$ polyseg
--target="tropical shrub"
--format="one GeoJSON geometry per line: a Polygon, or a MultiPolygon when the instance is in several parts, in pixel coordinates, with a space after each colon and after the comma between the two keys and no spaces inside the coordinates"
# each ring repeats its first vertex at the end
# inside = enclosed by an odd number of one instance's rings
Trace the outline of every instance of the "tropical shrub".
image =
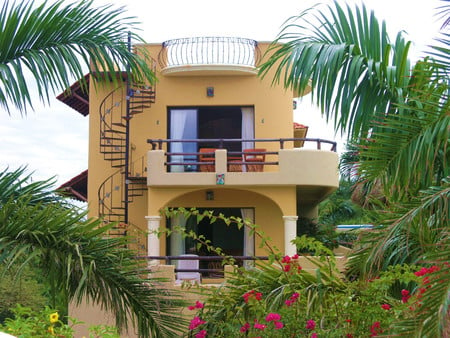
{"type": "MultiPolygon", "coordinates": [[[[24,307],[19,305],[12,310],[14,314],[14,318],[7,318],[3,327],[0,326],[0,331],[3,330],[9,334],[23,338],[50,337],[65,337],[69,338],[74,336],[74,326],[81,323],[70,317],[71,324],[64,323],[60,318],[58,312],[46,307],[43,311],[37,312],[28,307],[24,307]]],[[[118,338],[120,337],[116,328],[105,326],[93,326],[89,328],[89,337],[92,338],[98,337],[111,338],[118,338]]]]}
{"type": "MultiPolygon", "coordinates": [[[[305,272],[298,263],[298,255],[291,257],[285,256],[280,263],[268,264],[260,264],[253,270],[238,269],[223,287],[219,288],[203,303],[198,301],[189,307],[192,312],[192,319],[188,328],[190,337],[349,337],[372,337],[402,332],[396,323],[411,320],[421,308],[424,295],[434,286],[432,274],[440,269],[435,266],[420,268],[406,265],[392,267],[375,279],[348,281],[337,270],[332,256],[317,262],[317,270],[313,273],[305,272]]],[[[312,247],[319,248],[323,245],[316,241],[302,239],[312,247]]]]}

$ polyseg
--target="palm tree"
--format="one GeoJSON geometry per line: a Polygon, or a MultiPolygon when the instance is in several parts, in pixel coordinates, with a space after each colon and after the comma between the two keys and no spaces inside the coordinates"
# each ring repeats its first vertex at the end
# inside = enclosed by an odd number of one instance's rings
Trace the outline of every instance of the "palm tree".
{"type": "MultiPolygon", "coordinates": [[[[380,213],[383,217],[375,231],[368,233],[361,243],[362,249],[356,252],[350,261],[352,270],[368,277],[392,265],[404,263],[441,264],[450,257],[450,249],[448,240],[450,207],[448,202],[450,195],[449,141],[450,135],[449,93],[450,47],[450,34],[443,33],[438,45],[431,50],[428,57],[417,62],[413,67],[409,67],[408,54],[410,42],[406,42],[400,32],[393,43],[389,40],[385,23],[380,24],[373,13],[369,13],[365,7],[343,7],[335,2],[322,10],[315,8],[307,10],[287,23],[270,50],[271,55],[261,68],[261,75],[267,75],[270,69],[275,68],[274,82],[282,80],[285,86],[301,90],[311,83],[313,97],[327,118],[334,121],[336,129],[347,133],[351,142],[359,149],[358,178],[369,190],[374,186],[381,187],[386,200],[380,213]]],[[[441,271],[433,277],[441,283],[425,297],[423,309],[418,317],[397,327],[397,331],[414,336],[440,336],[448,323],[450,278],[441,271]]],[[[448,13],[448,2],[441,13],[448,13]]]]}
{"type": "MultiPolygon", "coordinates": [[[[114,314],[118,327],[126,327],[129,315],[142,337],[173,336],[176,330],[183,328],[185,322],[172,310],[182,302],[178,296],[160,287],[156,280],[147,278],[142,264],[135,259],[134,253],[126,249],[125,239],[105,237],[110,225],[104,226],[100,220],[85,220],[86,214],[68,204],[51,192],[51,181],[29,183],[30,175],[24,176],[24,168],[11,172],[4,170],[0,175],[0,264],[7,268],[15,264],[23,266],[37,261],[53,290],[52,295],[62,292],[67,300],[79,302],[83,299],[102,304],[104,308],[114,314]]],[[[110,6],[94,8],[91,0],[83,0],[67,5],[61,0],[49,5],[45,2],[35,7],[33,1],[13,2],[6,0],[0,10],[0,103],[9,113],[13,106],[24,114],[32,105],[31,87],[36,86],[40,100],[48,101],[51,92],[68,89],[72,81],[79,79],[84,84],[84,72],[88,71],[99,80],[118,81],[118,71],[124,71],[137,82],[154,82],[155,78],[146,55],[141,50],[139,55],[130,51],[126,39],[127,31],[135,26],[134,18],[123,17],[124,8],[114,9],[110,6]]],[[[129,37],[142,41],[136,33],[129,33],[129,37]]]]}
{"type": "MultiPolygon", "coordinates": [[[[124,8],[113,9],[111,5],[94,8],[92,0],[81,0],[67,5],[61,0],[49,5],[45,2],[35,7],[33,1],[13,2],[6,0],[0,9],[0,103],[8,112],[13,106],[23,113],[32,105],[32,87],[36,86],[40,100],[48,101],[51,91],[61,91],[69,88],[72,81],[79,79],[83,81],[85,72],[90,70],[91,75],[98,75],[105,71],[111,76],[98,76],[96,78],[117,81],[116,71],[122,69],[137,82],[154,82],[155,78],[145,54],[138,55],[129,50],[126,38],[129,29],[133,29],[136,23],[132,17],[123,17],[124,8]],[[90,66],[90,60],[94,61],[90,66]]],[[[132,39],[143,40],[135,33],[130,33],[132,39]]]]}
{"type": "Polygon", "coordinates": [[[30,175],[24,175],[25,169],[21,168],[11,172],[6,171],[0,172],[0,264],[4,267],[20,267],[32,263],[36,263],[51,287],[53,297],[62,292],[68,301],[80,302],[84,300],[102,304],[106,310],[114,314],[118,327],[126,329],[130,314],[141,337],[177,336],[174,332],[184,329],[185,323],[174,310],[182,304],[180,296],[161,287],[157,280],[147,277],[146,265],[136,259],[134,252],[126,248],[126,238],[108,238],[106,235],[111,225],[103,226],[100,220],[85,219],[86,214],[69,205],[50,190],[51,181],[30,182],[30,175]]]}

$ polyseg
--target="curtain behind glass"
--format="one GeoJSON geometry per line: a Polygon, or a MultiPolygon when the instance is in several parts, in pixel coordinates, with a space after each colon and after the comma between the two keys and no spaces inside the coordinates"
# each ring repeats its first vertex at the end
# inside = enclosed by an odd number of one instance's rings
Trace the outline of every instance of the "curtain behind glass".
{"type": "MultiPolygon", "coordinates": [[[[197,109],[171,109],[170,114],[170,139],[197,139],[197,109]]],[[[195,152],[197,151],[197,147],[196,143],[192,143],[172,142],[170,149],[171,152],[182,153],[195,152]]],[[[195,160],[196,157],[179,155],[172,155],[170,161],[173,162],[182,162],[186,159],[195,160]]],[[[182,172],[186,169],[184,165],[173,165],[170,169],[171,172],[182,172]]]]}

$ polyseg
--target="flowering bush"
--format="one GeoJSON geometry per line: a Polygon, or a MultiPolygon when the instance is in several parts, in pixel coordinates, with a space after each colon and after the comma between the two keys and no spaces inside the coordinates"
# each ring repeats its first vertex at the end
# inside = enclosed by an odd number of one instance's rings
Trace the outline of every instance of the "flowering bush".
{"type": "MultiPolygon", "coordinates": [[[[47,307],[41,312],[36,312],[29,308],[18,305],[13,311],[15,318],[9,318],[5,320],[5,325],[0,327],[0,332],[4,331],[12,335],[24,338],[51,337],[70,338],[74,336],[74,331],[73,326],[81,323],[70,317],[72,323],[71,326],[61,321],[58,312],[55,311],[47,307]]],[[[90,333],[89,337],[92,338],[99,337],[120,338],[116,328],[101,325],[99,326],[94,326],[89,328],[90,333]]]]}
{"type": "Polygon", "coordinates": [[[376,337],[388,333],[396,320],[412,318],[414,314],[414,308],[420,298],[420,293],[416,291],[422,282],[422,277],[416,272],[418,268],[406,266],[397,266],[383,273],[377,278],[366,281],[347,281],[335,269],[333,262],[319,265],[314,275],[305,271],[298,265],[298,255],[282,257],[280,264],[268,265],[260,265],[252,270],[240,270],[231,277],[224,288],[220,288],[204,303],[189,308],[197,312],[189,329],[192,337],[361,337],[376,337]]]}

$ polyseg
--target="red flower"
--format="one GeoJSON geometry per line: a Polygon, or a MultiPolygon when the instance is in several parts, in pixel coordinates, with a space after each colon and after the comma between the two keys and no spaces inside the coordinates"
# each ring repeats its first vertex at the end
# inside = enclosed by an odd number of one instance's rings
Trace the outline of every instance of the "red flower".
{"type": "Polygon", "coordinates": [[[408,301],[411,296],[410,295],[408,290],[404,289],[401,291],[402,297],[402,302],[405,303],[408,301]]]}
{"type": "Polygon", "coordinates": [[[245,303],[248,303],[249,299],[254,298],[259,301],[260,300],[262,299],[262,293],[258,292],[254,293],[256,292],[253,290],[251,290],[243,295],[243,296],[245,303]]]}
{"type": "Polygon", "coordinates": [[[390,310],[391,308],[392,307],[388,304],[382,304],[381,307],[385,310],[390,310]]]}
{"type": "Polygon", "coordinates": [[[291,297],[287,300],[286,299],[285,303],[288,307],[292,305],[292,304],[299,298],[300,294],[296,292],[294,293],[293,293],[291,297]]]}
{"type": "Polygon", "coordinates": [[[254,328],[261,330],[264,330],[267,326],[263,324],[256,322],[255,321],[254,328]]]}
{"type": "Polygon", "coordinates": [[[275,330],[276,329],[280,329],[284,327],[284,324],[282,322],[278,321],[274,321],[275,330]]]}
{"type": "Polygon", "coordinates": [[[240,328],[240,332],[245,332],[249,330],[250,326],[250,325],[248,322],[246,323],[240,328]]]}
{"type": "Polygon", "coordinates": [[[289,263],[291,259],[291,257],[289,256],[285,256],[283,257],[281,262],[284,263],[289,263]]]}
{"type": "Polygon", "coordinates": [[[195,316],[191,321],[189,326],[189,330],[193,330],[197,328],[199,326],[207,322],[203,320],[202,320],[197,316],[195,316]]]}
{"type": "Polygon", "coordinates": [[[207,336],[207,332],[206,330],[203,330],[199,331],[196,335],[195,333],[195,338],[203,338],[207,336]]]}
{"type": "Polygon", "coordinates": [[[284,273],[285,272],[289,272],[291,268],[291,265],[290,264],[286,264],[283,268],[284,273]]]}
{"type": "Polygon", "coordinates": [[[316,325],[315,321],[310,319],[310,320],[307,321],[306,329],[313,330],[314,330],[316,325]]]}
{"type": "Polygon", "coordinates": [[[312,333],[311,336],[311,338],[317,338],[318,336],[318,334],[316,333],[312,333]]]}
{"type": "Polygon", "coordinates": [[[266,316],[265,320],[268,322],[273,321],[277,321],[281,320],[281,315],[277,313],[270,313],[266,316]]]}
{"type": "Polygon", "coordinates": [[[371,333],[371,335],[369,336],[374,337],[378,335],[378,334],[382,332],[379,321],[373,323],[370,329],[371,333]]]}
{"type": "Polygon", "coordinates": [[[204,304],[198,301],[196,301],[195,305],[189,306],[188,307],[189,310],[192,310],[204,308],[204,304]]]}

